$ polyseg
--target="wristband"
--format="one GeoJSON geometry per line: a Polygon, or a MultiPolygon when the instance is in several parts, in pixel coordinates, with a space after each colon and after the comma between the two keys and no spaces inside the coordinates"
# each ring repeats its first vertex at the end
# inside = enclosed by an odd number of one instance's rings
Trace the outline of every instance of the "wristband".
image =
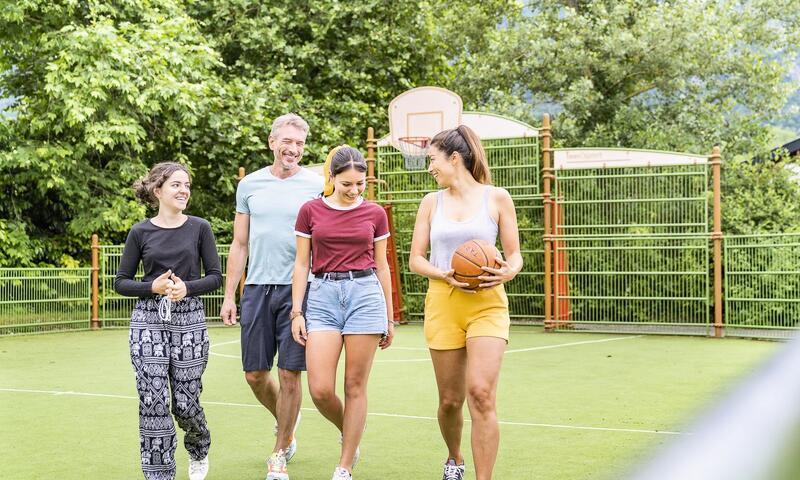
{"type": "Polygon", "coordinates": [[[296,318],[304,315],[303,311],[291,311],[290,314],[290,320],[292,321],[296,318]]]}

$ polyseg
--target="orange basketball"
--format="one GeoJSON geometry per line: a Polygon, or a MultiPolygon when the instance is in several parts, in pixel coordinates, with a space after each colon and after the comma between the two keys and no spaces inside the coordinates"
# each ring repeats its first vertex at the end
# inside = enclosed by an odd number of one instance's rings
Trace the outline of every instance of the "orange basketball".
{"type": "Polygon", "coordinates": [[[454,278],[460,282],[468,283],[470,289],[477,289],[479,284],[484,281],[478,278],[487,273],[480,267],[485,266],[495,268],[500,268],[500,264],[496,261],[496,257],[500,256],[499,252],[495,246],[483,240],[469,240],[458,247],[455,251],[451,261],[451,267],[454,271],[454,278]]]}

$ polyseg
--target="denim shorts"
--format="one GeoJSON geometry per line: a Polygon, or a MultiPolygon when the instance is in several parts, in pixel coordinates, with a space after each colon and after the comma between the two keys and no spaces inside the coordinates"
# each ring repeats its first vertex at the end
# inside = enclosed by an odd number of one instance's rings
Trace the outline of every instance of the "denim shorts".
{"type": "Polygon", "coordinates": [[[339,331],[342,335],[357,334],[378,334],[382,335],[387,333],[387,314],[385,296],[376,274],[364,277],[340,280],[334,280],[326,278],[314,278],[310,284],[306,312],[306,332],[323,331],[339,331]]]}

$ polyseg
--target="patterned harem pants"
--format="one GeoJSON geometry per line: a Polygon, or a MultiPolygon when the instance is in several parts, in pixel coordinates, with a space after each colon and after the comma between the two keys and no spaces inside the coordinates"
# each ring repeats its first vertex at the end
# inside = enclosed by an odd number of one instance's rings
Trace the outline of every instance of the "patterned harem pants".
{"type": "Polygon", "coordinates": [[[176,468],[174,458],[176,447],[176,432],[169,408],[184,433],[184,445],[191,458],[198,460],[207,456],[210,445],[210,435],[203,409],[198,401],[202,390],[201,376],[208,362],[209,342],[203,305],[200,299],[195,297],[186,297],[172,304],[170,321],[163,321],[158,316],[158,299],[139,299],[133,309],[130,328],[130,350],[139,398],[139,416],[141,461],[144,477],[149,480],[170,480],[175,478],[176,468]]]}

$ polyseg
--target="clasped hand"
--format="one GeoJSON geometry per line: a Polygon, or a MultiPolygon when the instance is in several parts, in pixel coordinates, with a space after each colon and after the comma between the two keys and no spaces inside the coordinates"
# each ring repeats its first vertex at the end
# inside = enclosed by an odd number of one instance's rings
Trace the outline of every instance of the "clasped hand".
{"type": "Polygon", "coordinates": [[[151,289],[153,293],[165,296],[174,302],[176,302],[184,298],[187,294],[187,288],[185,282],[176,275],[169,269],[153,281],[151,289]]]}

